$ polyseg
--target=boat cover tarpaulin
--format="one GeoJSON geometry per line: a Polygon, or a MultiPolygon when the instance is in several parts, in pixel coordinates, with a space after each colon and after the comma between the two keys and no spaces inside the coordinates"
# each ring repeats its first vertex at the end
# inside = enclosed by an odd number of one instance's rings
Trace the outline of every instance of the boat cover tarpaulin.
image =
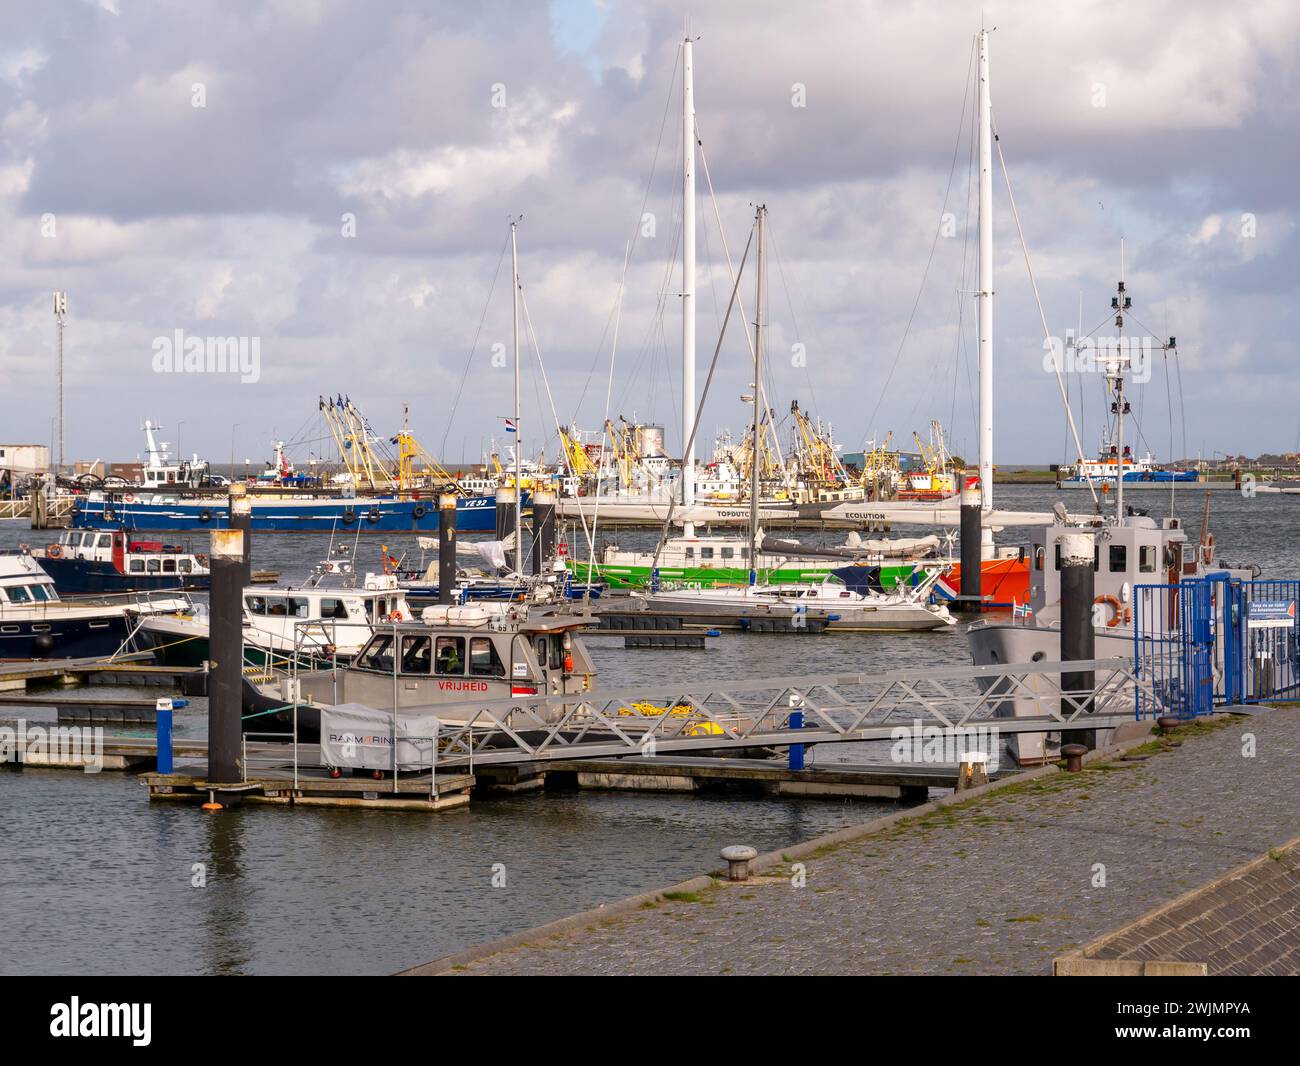
{"type": "Polygon", "coordinates": [[[826,547],[802,544],[800,541],[766,537],[760,542],[760,551],[766,554],[854,559],[866,556],[881,558],[910,560],[920,558],[937,550],[940,544],[939,537],[932,535],[918,538],[862,539],[854,533],[845,545],[826,547]]]}
{"type": "Polygon", "coordinates": [[[353,702],[322,708],[320,734],[321,766],[386,770],[393,768],[395,747],[397,770],[426,770],[430,767],[437,720],[433,715],[398,715],[353,702]]]}

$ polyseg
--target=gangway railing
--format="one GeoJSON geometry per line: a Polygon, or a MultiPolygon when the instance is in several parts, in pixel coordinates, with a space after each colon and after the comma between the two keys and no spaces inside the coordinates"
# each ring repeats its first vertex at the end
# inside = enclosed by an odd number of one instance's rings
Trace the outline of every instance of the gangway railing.
{"type": "Polygon", "coordinates": [[[1083,660],[864,673],[801,675],[731,683],[709,680],[682,687],[654,687],[402,707],[399,714],[435,719],[436,765],[441,770],[467,766],[696,751],[899,739],[899,730],[925,729],[927,735],[958,736],[980,731],[1003,733],[1040,733],[1114,728],[1135,719],[1135,689],[1139,683],[1129,658],[1083,660]],[[1095,679],[1091,688],[1063,688],[1062,679],[1089,674],[1095,679]]]}

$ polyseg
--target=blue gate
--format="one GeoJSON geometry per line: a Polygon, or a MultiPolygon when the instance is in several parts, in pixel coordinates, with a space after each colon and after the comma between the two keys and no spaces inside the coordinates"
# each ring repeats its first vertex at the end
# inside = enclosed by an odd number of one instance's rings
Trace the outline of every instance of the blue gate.
{"type": "Polygon", "coordinates": [[[1136,585],[1133,590],[1133,617],[1135,672],[1138,678],[1137,713],[1139,718],[1166,715],[1189,717],[1212,712],[1215,699],[1214,649],[1216,624],[1214,592],[1208,579],[1191,579],[1175,585],[1136,585]]]}
{"type": "Polygon", "coordinates": [[[1300,600],[1300,580],[1254,580],[1237,582],[1236,613],[1237,620],[1234,670],[1237,676],[1236,696],[1239,702],[1252,703],[1295,698],[1300,689],[1300,676],[1297,671],[1297,645],[1300,632],[1297,628],[1297,605],[1300,600]]]}
{"type": "Polygon", "coordinates": [[[1137,711],[1140,718],[1165,714],[1188,717],[1211,713],[1216,706],[1300,698],[1300,629],[1297,625],[1297,606],[1300,602],[1300,580],[1239,580],[1224,572],[1171,585],[1138,585],[1133,589],[1134,664],[1138,678],[1137,711]]]}

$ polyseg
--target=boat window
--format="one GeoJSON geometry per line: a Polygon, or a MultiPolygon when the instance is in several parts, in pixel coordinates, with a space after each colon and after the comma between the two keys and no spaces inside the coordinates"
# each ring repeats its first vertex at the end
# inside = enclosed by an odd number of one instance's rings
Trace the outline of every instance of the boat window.
{"type": "Polygon", "coordinates": [[[165,559],[163,562],[163,572],[168,573],[176,573],[176,562],[172,559],[165,559]]]}
{"type": "Polygon", "coordinates": [[[187,558],[181,558],[177,564],[179,572],[189,574],[187,573],[192,573],[193,565],[191,560],[187,558]]]}
{"type": "Polygon", "coordinates": [[[1109,546],[1109,568],[1111,572],[1125,572],[1127,569],[1127,545],[1121,544],[1113,544],[1109,546]]]}
{"type": "Polygon", "coordinates": [[[470,648],[469,672],[472,677],[505,677],[505,670],[492,639],[487,637],[476,637],[471,639],[470,648]]]}
{"type": "Polygon", "coordinates": [[[558,633],[550,638],[551,651],[550,664],[551,668],[556,669],[563,669],[565,656],[562,638],[558,633]]]}
{"type": "Polygon", "coordinates": [[[462,676],[464,672],[464,637],[455,637],[441,636],[436,639],[435,658],[435,674],[443,676],[462,676]]]}
{"type": "Polygon", "coordinates": [[[34,600],[38,602],[46,602],[56,598],[52,593],[52,587],[40,584],[30,586],[30,591],[34,600]]]}
{"type": "Polygon", "coordinates": [[[1045,549],[1042,545],[1035,547],[1034,554],[1034,570],[1042,572],[1045,562],[1045,549]]]}
{"type": "Polygon", "coordinates": [[[743,559],[749,559],[749,551],[748,547],[742,547],[740,550],[740,557],[743,559]]]}
{"type": "Polygon", "coordinates": [[[148,573],[159,573],[161,570],[161,560],[154,558],[146,560],[146,568],[148,573]]]}
{"type": "Polygon", "coordinates": [[[27,589],[24,586],[18,585],[8,587],[8,593],[10,602],[15,603],[23,603],[30,602],[31,597],[27,589]]]}
{"type": "Polygon", "coordinates": [[[714,549],[710,547],[702,547],[700,554],[702,559],[712,559],[714,556],[714,549]]]}
{"type": "Polygon", "coordinates": [[[327,619],[346,619],[348,615],[346,605],[342,599],[329,597],[320,600],[320,617],[327,619]]]}
{"type": "Polygon", "coordinates": [[[685,547],[685,558],[688,560],[693,560],[695,556],[694,547],[685,547]]]}
{"type": "Polygon", "coordinates": [[[1145,573],[1154,573],[1157,568],[1157,548],[1153,545],[1142,545],[1139,550],[1139,571],[1145,573]]]}
{"type": "Polygon", "coordinates": [[[356,666],[362,669],[391,672],[393,667],[393,660],[389,651],[393,641],[390,635],[376,635],[371,640],[358,656],[356,660],[356,666]]]}
{"type": "Polygon", "coordinates": [[[267,597],[265,601],[265,615],[273,617],[288,617],[288,605],[283,597],[267,597]]]}
{"type": "Polygon", "coordinates": [[[722,559],[729,559],[734,558],[734,549],[730,547],[724,547],[720,549],[722,559]]]}
{"type": "Polygon", "coordinates": [[[245,598],[245,607],[249,613],[257,615],[264,615],[268,612],[265,598],[261,596],[250,596],[245,598]]]}
{"type": "Polygon", "coordinates": [[[401,672],[407,674],[428,675],[430,671],[431,655],[431,641],[429,635],[416,635],[402,637],[401,672]]]}
{"type": "Polygon", "coordinates": [[[95,542],[96,534],[92,533],[83,533],[80,547],[87,548],[93,547],[95,542]]]}
{"type": "Polygon", "coordinates": [[[131,573],[143,573],[145,569],[144,561],[140,559],[131,559],[130,561],[129,568],[131,573]]]}
{"type": "Polygon", "coordinates": [[[1061,568],[1061,546],[1059,542],[1054,544],[1054,570],[1058,572],[1061,568]]]}
{"type": "Polygon", "coordinates": [[[111,547],[112,539],[111,534],[104,533],[98,535],[97,542],[97,547],[104,548],[111,547]]]}
{"type": "Polygon", "coordinates": [[[310,603],[308,598],[304,597],[290,597],[288,600],[288,609],[291,616],[298,618],[311,618],[310,603]]]}
{"type": "Polygon", "coordinates": [[[1099,572],[1100,566],[1100,546],[1096,545],[1094,548],[1093,568],[1094,572],[1099,572]]]}

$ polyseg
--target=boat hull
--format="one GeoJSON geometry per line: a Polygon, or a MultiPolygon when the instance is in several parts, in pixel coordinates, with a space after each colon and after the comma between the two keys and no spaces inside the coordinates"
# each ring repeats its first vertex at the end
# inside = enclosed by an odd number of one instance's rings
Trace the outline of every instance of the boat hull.
{"type": "MultiPolygon", "coordinates": [[[[612,589],[645,589],[651,585],[651,568],[647,566],[612,564],[594,564],[573,560],[568,565],[576,581],[600,581],[612,589]]],[[[659,567],[659,582],[707,588],[749,585],[749,569],[737,567],[659,567]]],[[[821,583],[836,568],[844,566],[849,560],[827,559],[824,565],[774,568],[760,568],[757,581],[761,584],[821,583]]],[[[901,582],[906,583],[913,573],[913,563],[880,565],[882,587],[889,588],[901,582]]]]}
{"type": "Polygon", "coordinates": [[[83,595],[143,591],[200,591],[209,589],[209,575],[191,574],[182,578],[175,574],[162,575],[128,574],[118,571],[111,562],[64,557],[59,559],[44,556],[39,559],[42,568],[53,580],[60,595],[83,595]]]}
{"type": "MultiPolygon", "coordinates": [[[[437,532],[440,522],[436,501],[378,497],[309,499],[261,498],[251,497],[251,527],[254,532],[354,533],[437,532]]],[[[73,528],[150,530],[171,532],[202,531],[229,527],[229,508],[227,498],[182,498],[163,502],[82,499],[73,514],[73,528]]],[[[457,530],[464,532],[492,532],[496,526],[496,496],[459,497],[457,501],[457,530]]]]}
{"type": "MultiPolygon", "coordinates": [[[[1058,661],[1061,654],[1059,628],[1034,624],[1021,624],[1009,622],[977,622],[968,629],[967,638],[972,660],[975,666],[1058,661]]],[[[1008,751],[1020,765],[1035,765],[1059,757],[1060,733],[1011,734],[1008,739],[1008,751]]],[[[1132,659],[1135,650],[1132,628],[1096,628],[1094,635],[1094,657],[1098,659],[1117,657],[1132,659]]],[[[1007,695],[994,706],[994,716],[1001,718],[1040,716],[1044,711],[1029,695],[1007,695]]],[[[980,681],[981,691],[989,691],[992,682],[980,681]]]]}
{"type": "Polygon", "coordinates": [[[117,651],[128,635],[129,625],[125,616],[120,613],[98,617],[57,618],[49,616],[20,620],[0,618],[0,660],[16,660],[106,657],[117,651]]]}

